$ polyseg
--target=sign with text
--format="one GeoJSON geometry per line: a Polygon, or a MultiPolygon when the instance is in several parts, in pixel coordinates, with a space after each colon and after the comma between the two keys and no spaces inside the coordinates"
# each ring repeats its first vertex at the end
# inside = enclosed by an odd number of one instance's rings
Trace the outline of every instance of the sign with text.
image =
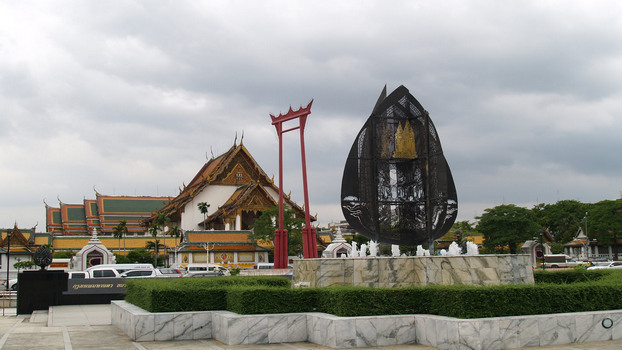
{"type": "Polygon", "coordinates": [[[124,294],[126,291],[126,287],[125,280],[121,278],[90,278],[88,279],[68,279],[68,287],[66,292],[62,294],[124,294]]]}

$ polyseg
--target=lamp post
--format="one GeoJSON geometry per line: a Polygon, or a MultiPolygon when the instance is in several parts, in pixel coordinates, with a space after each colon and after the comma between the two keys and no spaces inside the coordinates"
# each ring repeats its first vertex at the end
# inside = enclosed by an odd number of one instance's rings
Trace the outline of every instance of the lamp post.
{"type": "Polygon", "coordinates": [[[209,250],[213,248],[214,246],[214,244],[210,245],[207,241],[204,245],[204,246],[206,250],[206,271],[209,271],[209,250]]]}
{"type": "Polygon", "coordinates": [[[588,221],[587,216],[588,218],[588,212],[586,212],[585,215],[585,226],[586,244],[586,259],[589,260],[589,244],[588,227],[588,221]]]}
{"type": "Polygon", "coordinates": [[[544,240],[544,231],[542,230],[540,230],[538,231],[540,244],[541,256],[542,261],[541,265],[543,272],[545,269],[545,261],[546,263],[545,257],[544,240]]]}
{"type": "Polygon", "coordinates": [[[9,290],[10,290],[10,279],[9,275],[10,269],[10,244],[12,231],[8,229],[7,234],[7,266],[6,289],[9,290]]]}

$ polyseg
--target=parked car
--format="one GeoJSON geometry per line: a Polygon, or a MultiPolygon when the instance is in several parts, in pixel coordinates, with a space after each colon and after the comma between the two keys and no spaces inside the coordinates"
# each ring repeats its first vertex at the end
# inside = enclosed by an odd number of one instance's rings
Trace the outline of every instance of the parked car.
{"type": "Polygon", "coordinates": [[[148,269],[137,269],[135,270],[129,270],[122,273],[120,275],[121,278],[149,278],[160,277],[160,272],[155,269],[150,270],[148,269]]]}
{"type": "Polygon", "coordinates": [[[199,271],[197,272],[190,272],[184,275],[184,277],[218,277],[226,275],[222,272],[204,271],[199,271]]]}
{"type": "Polygon", "coordinates": [[[69,274],[68,278],[71,279],[82,279],[89,278],[89,274],[85,271],[69,271],[68,274],[69,274]]]}
{"type": "Polygon", "coordinates": [[[622,269],[622,262],[618,261],[614,261],[610,262],[606,262],[596,263],[594,266],[588,267],[588,270],[599,269],[622,269]]]}
{"type": "Polygon", "coordinates": [[[183,273],[179,270],[174,268],[157,268],[159,269],[155,269],[161,274],[157,277],[182,277],[183,273]]]}
{"type": "Polygon", "coordinates": [[[557,268],[574,267],[583,264],[582,262],[579,262],[573,259],[569,256],[564,254],[555,254],[551,255],[544,255],[545,261],[545,267],[550,268],[557,268]]]}
{"type": "Polygon", "coordinates": [[[153,271],[154,269],[153,265],[149,264],[103,264],[90,267],[86,270],[89,274],[90,278],[109,278],[120,277],[125,272],[131,270],[138,270],[153,271]]]}
{"type": "Polygon", "coordinates": [[[7,282],[4,283],[5,289],[9,288],[9,289],[13,291],[17,291],[18,287],[18,280],[16,279],[11,279],[8,281],[8,285],[7,287],[7,282]]]}
{"type": "MultiPolygon", "coordinates": [[[[257,263],[254,268],[257,269],[274,269],[274,263],[257,263]]],[[[289,264],[288,264],[287,268],[289,269],[293,269],[293,266],[289,264]]]]}

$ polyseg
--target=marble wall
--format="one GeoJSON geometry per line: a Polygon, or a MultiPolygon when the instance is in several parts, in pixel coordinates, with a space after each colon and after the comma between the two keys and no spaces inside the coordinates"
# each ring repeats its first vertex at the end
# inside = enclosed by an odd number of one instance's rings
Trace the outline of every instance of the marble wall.
{"type": "Polygon", "coordinates": [[[463,255],[461,256],[402,257],[331,258],[295,260],[294,264],[293,283],[308,282],[311,287],[320,287],[336,285],[349,285],[373,287],[392,287],[436,284],[445,285],[454,284],[487,285],[518,283],[534,283],[534,278],[528,255],[477,255],[473,256],[463,255]]]}
{"type": "Polygon", "coordinates": [[[403,344],[420,344],[445,349],[472,349],[491,350],[567,344],[622,339],[622,310],[525,316],[471,319],[460,319],[429,315],[409,315],[354,317],[341,317],[320,313],[253,315],[240,315],[226,311],[214,311],[171,313],[150,313],[124,301],[111,301],[112,323],[123,331],[134,341],[160,341],[178,339],[215,339],[229,345],[282,343],[307,341],[331,348],[349,348],[389,346],[403,344]]]}

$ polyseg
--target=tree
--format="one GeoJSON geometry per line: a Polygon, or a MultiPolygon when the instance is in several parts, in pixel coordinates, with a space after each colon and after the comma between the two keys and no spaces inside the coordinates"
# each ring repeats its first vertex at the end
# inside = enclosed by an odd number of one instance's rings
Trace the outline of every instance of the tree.
{"type": "MultiPolygon", "coordinates": [[[[121,220],[118,225],[113,228],[113,233],[114,237],[119,239],[119,252],[120,250],[120,242],[122,238],[128,234],[127,221],[125,220],[121,220]]],[[[125,238],[124,240],[124,253],[125,251],[125,238]]]]}
{"type": "Polygon", "coordinates": [[[548,229],[554,237],[556,242],[565,243],[572,241],[576,235],[579,228],[586,213],[592,205],[573,200],[563,200],[553,204],[541,204],[537,205],[532,209],[537,219],[540,226],[548,229]]]}
{"type": "Polygon", "coordinates": [[[477,218],[479,222],[477,226],[477,230],[484,234],[484,247],[488,250],[503,253],[505,248],[508,247],[510,254],[516,254],[518,244],[533,238],[540,227],[533,212],[528,209],[509,204],[510,205],[502,205],[492,208],[486,209],[483,215],[477,218]]]}
{"type": "MultiPolygon", "coordinates": [[[[249,237],[253,243],[263,243],[274,242],[274,237],[275,231],[278,227],[278,221],[279,209],[278,205],[267,210],[263,211],[259,218],[256,219],[251,227],[252,231],[249,237]]],[[[288,234],[288,254],[300,256],[303,250],[302,243],[302,229],[304,222],[304,218],[296,216],[296,212],[288,207],[284,207],[283,228],[287,230],[288,234]]]]}
{"type": "Polygon", "coordinates": [[[588,213],[588,231],[593,233],[587,237],[598,239],[599,244],[603,245],[612,246],[614,255],[614,260],[618,260],[618,252],[617,239],[622,238],[622,199],[615,200],[606,200],[594,203],[588,213]]]}
{"type": "Polygon", "coordinates": [[[210,204],[208,204],[205,202],[201,202],[197,204],[198,207],[200,212],[202,213],[204,217],[204,222],[203,220],[204,225],[204,229],[208,229],[205,227],[206,215],[210,206],[210,204]]]}
{"type": "MultiPolygon", "coordinates": [[[[178,225],[176,225],[172,227],[168,232],[169,235],[174,238],[179,238],[181,235],[181,230],[178,225]]],[[[167,266],[170,259],[169,259],[168,255],[166,256],[167,266]]]]}
{"type": "Polygon", "coordinates": [[[20,269],[30,269],[34,267],[35,265],[35,263],[34,262],[29,260],[30,261],[19,261],[12,266],[16,269],[17,269],[18,275],[20,269]]]}
{"type": "Polygon", "coordinates": [[[127,259],[128,259],[130,263],[153,263],[153,258],[151,253],[144,248],[140,248],[132,250],[127,254],[127,259]]]}
{"type": "Polygon", "coordinates": [[[169,221],[170,223],[170,218],[163,212],[158,212],[156,216],[152,222],[152,226],[148,230],[154,239],[154,241],[158,243],[153,245],[154,251],[154,266],[159,266],[157,265],[158,255],[158,250],[160,246],[162,246],[156,238],[159,232],[163,231],[164,228],[169,221]]]}

